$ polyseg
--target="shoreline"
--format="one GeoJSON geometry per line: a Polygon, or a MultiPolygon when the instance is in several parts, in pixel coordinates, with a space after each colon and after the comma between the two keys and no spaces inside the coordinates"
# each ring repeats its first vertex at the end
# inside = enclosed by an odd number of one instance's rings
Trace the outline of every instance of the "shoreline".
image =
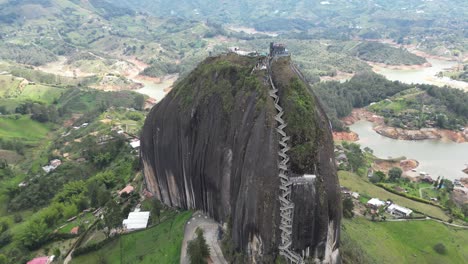
{"type": "MultiPolygon", "coordinates": [[[[373,71],[378,72],[380,72],[382,68],[393,70],[417,70],[427,68],[429,68],[433,66],[430,62],[426,62],[422,64],[413,64],[409,65],[403,64],[388,64],[362,60],[366,63],[372,67],[373,71]]],[[[427,57],[423,57],[423,58],[428,59],[427,57]]]]}
{"type": "MultiPolygon", "coordinates": [[[[373,124],[373,130],[379,134],[386,137],[399,140],[435,140],[452,141],[456,143],[463,143],[468,142],[468,127],[464,132],[437,128],[423,128],[419,130],[411,130],[387,126],[384,122],[384,118],[371,112],[364,108],[355,108],[349,116],[342,119],[343,123],[348,126],[349,126],[361,120],[365,120],[373,124]]],[[[356,137],[350,134],[355,132],[338,132],[334,132],[334,140],[335,138],[335,133],[337,133],[336,138],[346,138],[348,137],[352,139],[356,138],[356,140],[351,140],[356,142],[359,138],[359,135],[356,137]]]]}

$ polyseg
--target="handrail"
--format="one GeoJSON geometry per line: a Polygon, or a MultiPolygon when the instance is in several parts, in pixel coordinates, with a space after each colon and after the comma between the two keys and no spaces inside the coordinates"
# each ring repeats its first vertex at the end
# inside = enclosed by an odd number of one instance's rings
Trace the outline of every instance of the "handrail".
{"type": "Polygon", "coordinates": [[[280,183],[280,194],[279,198],[280,202],[280,218],[281,242],[278,248],[279,250],[279,254],[283,256],[292,263],[297,264],[303,264],[304,262],[301,256],[291,249],[292,241],[292,228],[294,213],[294,204],[291,200],[291,186],[292,184],[287,173],[289,169],[288,167],[288,163],[290,159],[286,152],[290,150],[290,148],[287,143],[290,139],[284,130],[288,126],[282,118],[284,111],[279,102],[278,90],[274,85],[271,72],[271,63],[274,57],[268,57],[267,71],[268,73],[268,80],[271,87],[269,94],[274,100],[274,105],[277,111],[275,118],[278,124],[276,131],[281,137],[279,143],[280,149],[278,152],[279,160],[278,164],[280,183]]]}

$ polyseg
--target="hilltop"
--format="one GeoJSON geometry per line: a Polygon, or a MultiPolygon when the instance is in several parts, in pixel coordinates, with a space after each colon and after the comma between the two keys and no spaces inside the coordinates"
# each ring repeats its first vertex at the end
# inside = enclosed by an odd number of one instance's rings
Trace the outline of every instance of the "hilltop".
{"type": "Polygon", "coordinates": [[[289,57],[274,58],[271,62],[271,68],[265,64],[268,57],[243,57],[232,53],[208,58],[174,88],[163,101],[152,109],[145,122],[142,137],[142,158],[148,189],[166,205],[186,209],[202,210],[219,222],[228,222],[233,227],[229,231],[228,240],[232,240],[231,255],[225,256],[231,261],[244,262],[261,261],[271,263],[278,255],[278,248],[281,243],[280,234],[280,204],[277,199],[281,194],[279,173],[287,173],[291,180],[296,179],[298,183],[291,185],[291,200],[295,205],[291,249],[299,254],[304,250],[313,259],[335,263],[338,259],[337,232],[341,216],[340,207],[335,205],[339,200],[337,176],[333,158],[333,144],[328,120],[319,103],[307,85],[295,71],[289,57]],[[290,157],[286,163],[290,170],[283,172],[278,166],[278,153],[285,150],[277,144],[283,137],[278,134],[276,109],[284,109],[285,133],[291,138],[285,151],[290,157]],[[281,107],[277,106],[271,96],[269,75],[277,88],[281,107]],[[315,175],[307,178],[305,174],[315,175]]]}

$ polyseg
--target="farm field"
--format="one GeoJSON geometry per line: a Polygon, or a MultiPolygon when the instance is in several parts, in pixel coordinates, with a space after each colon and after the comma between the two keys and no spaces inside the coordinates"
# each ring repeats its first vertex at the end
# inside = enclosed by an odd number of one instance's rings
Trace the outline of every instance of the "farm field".
{"type": "Polygon", "coordinates": [[[361,217],[355,217],[354,219],[343,219],[343,231],[349,235],[376,263],[452,263],[466,263],[468,259],[468,233],[466,230],[449,227],[443,224],[432,221],[379,222],[373,222],[361,217]],[[446,249],[446,254],[439,254],[432,248],[439,243],[443,244],[446,249]]]}

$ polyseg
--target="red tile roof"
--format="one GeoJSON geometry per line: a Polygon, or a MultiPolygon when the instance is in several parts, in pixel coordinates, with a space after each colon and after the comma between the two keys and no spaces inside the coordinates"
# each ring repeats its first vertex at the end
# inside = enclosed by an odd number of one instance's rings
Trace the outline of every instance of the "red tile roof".
{"type": "Polygon", "coordinates": [[[123,189],[121,191],[120,190],[118,194],[121,195],[124,193],[130,194],[130,193],[134,191],[134,187],[130,185],[127,186],[123,189]]]}
{"type": "Polygon", "coordinates": [[[70,232],[70,234],[78,234],[79,230],[79,226],[75,226],[77,227],[73,227],[70,232]]]}

